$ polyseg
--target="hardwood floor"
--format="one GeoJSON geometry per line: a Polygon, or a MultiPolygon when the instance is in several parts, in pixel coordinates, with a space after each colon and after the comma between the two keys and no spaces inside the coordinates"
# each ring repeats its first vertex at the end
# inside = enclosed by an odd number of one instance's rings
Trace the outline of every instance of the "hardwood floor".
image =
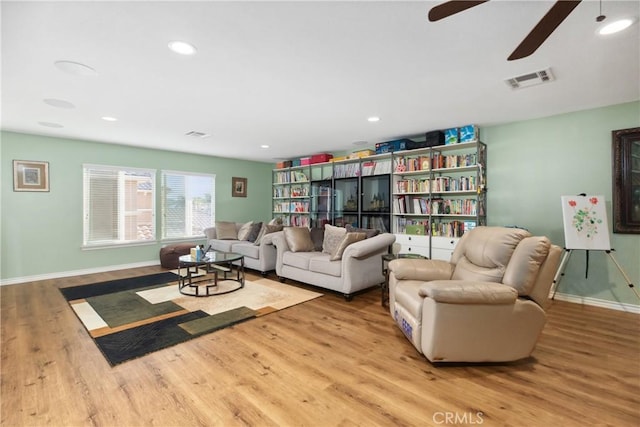
{"type": "Polygon", "coordinates": [[[347,302],[333,294],[228,328],[111,368],[59,292],[57,288],[158,272],[159,266],[1,287],[1,426],[243,426],[417,426],[442,425],[529,426],[640,426],[640,315],[555,301],[548,311],[549,321],[531,359],[511,364],[432,365],[412,347],[380,304],[379,290],[374,289],[347,302]]]}

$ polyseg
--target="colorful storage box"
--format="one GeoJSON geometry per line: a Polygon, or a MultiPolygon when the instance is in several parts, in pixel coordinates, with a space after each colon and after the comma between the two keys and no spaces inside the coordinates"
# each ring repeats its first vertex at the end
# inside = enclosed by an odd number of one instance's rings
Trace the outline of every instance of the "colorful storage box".
{"type": "Polygon", "coordinates": [[[315,154],[311,156],[311,160],[310,163],[312,164],[328,162],[333,156],[332,154],[324,153],[320,154],[315,154]]]}
{"type": "Polygon", "coordinates": [[[461,143],[468,142],[478,142],[479,132],[478,127],[474,125],[468,125],[459,128],[459,135],[461,143]]]}
{"type": "Polygon", "coordinates": [[[368,149],[364,150],[362,150],[351,153],[348,157],[348,158],[353,159],[362,158],[370,156],[376,153],[372,150],[368,149]]]}
{"type": "Polygon", "coordinates": [[[409,139],[401,139],[385,142],[375,144],[375,154],[382,154],[390,152],[406,150],[409,149],[409,145],[413,142],[409,139]]]}
{"type": "Polygon", "coordinates": [[[444,131],[445,137],[445,143],[446,145],[458,143],[459,139],[458,134],[458,128],[450,128],[452,129],[447,129],[444,131]]]}
{"type": "Polygon", "coordinates": [[[301,165],[301,160],[299,159],[293,159],[292,162],[292,167],[302,166],[301,165]]]}
{"type": "Polygon", "coordinates": [[[301,159],[300,157],[300,162],[301,166],[310,165],[311,163],[311,157],[302,157],[301,159]]]}
{"type": "Polygon", "coordinates": [[[279,162],[276,164],[276,168],[279,169],[287,168],[292,166],[292,161],[288,160],[287,161],[283,161],[279,162]]]}

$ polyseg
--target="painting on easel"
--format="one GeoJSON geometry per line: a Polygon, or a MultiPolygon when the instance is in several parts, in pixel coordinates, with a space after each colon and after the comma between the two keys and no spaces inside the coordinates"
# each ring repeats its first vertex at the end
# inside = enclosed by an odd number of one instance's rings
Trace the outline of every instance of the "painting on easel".
{"type": "Polygon", "coordinates": [[[565,249],[604,250],[611,250],[606,212],[606,205],[604,196],[600,195],[581,195],[577,196],[561,196],[565,239],[565,249]]]}

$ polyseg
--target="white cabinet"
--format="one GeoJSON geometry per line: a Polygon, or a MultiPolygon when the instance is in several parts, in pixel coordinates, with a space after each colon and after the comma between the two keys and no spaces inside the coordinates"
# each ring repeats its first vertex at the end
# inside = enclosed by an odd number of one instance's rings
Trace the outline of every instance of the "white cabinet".
{"type": "Polygon", "coordinates": [[[442,260],[449,261],[457,243],[459,242],[459,238],[442,237],[434,236],[431,240],[431,259],[438,259],[442,260]]]}
{"type": "Polygon", "coordinates": [[[404,254],[417,254],[422,255],[426,257],[430,257],[429,244],[429,236],[422,236],[402,234],[396,234],[396,239],[395,243],[397,247],[397,253],[404,254]]]}

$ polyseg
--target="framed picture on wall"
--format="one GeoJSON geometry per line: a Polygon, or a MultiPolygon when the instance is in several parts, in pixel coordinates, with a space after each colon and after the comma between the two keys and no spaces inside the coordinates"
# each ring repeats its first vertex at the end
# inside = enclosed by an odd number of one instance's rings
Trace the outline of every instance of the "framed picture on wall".
{"type": "Polygon", "coordinates": [[[49,163],[41,161],[33,161],[13,160],[14,184],[14,191],[41,192],[49,192],[49,163]]]}
{"type": "Polygon", "coordinates": [[[612,132],[613,212],[614,216],[613,227],[613,233],[640,234],[640,128],[619,129],[612,132]]]}
{"type": "Polygon", "coordinates": [[[247,178],[233,177],[232,180],[232,197],[247,197],[247,178]]]}

